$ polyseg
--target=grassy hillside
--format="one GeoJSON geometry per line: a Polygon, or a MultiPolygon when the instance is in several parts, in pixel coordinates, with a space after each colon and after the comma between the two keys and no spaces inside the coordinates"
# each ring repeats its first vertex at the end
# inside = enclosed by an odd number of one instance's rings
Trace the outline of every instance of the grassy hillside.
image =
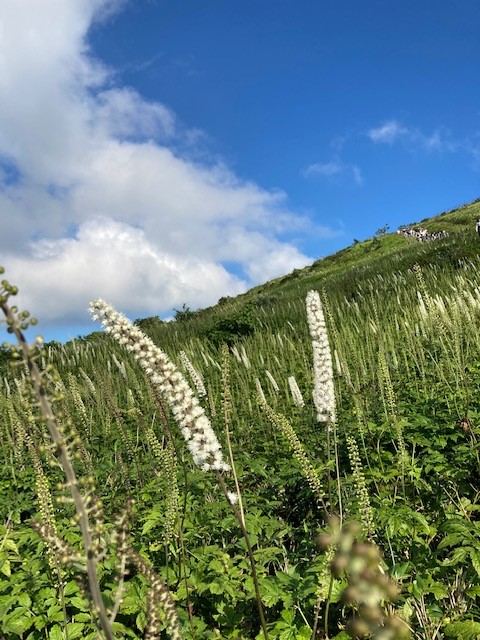
{"type": "Polygon", "coordinates": [[[164,323],[155,318],[142,320],[142,328],[157,342],[179,350],[183,342],[194,336],[205,338],[214,334],[215,325],[224,322],[228,329],[229,319],[235,319],[245,308],[252,309],[253,323],[259,309],[274,315],[281,315],[286,303],[304,298],[308,289],[317,288],[338,299],[354,294],[357,285],[380,274],[386,277],[393,273],[409,269],[416,263],[423,265],[437,265],[446,269],[456,268],[459,260],[476,259],[479,252],[480,240],[475,231],[475,221],[480,215],[480,200],[461,207],[408,225],[425,227],[430,233],[444,230],[450,235],[446,239],[423,243],[405,237],[394,232],[354,244],[334,254],[318,260],[304,269],[296,269],[291,273],[258,286],[235,298],[224,298],[215,306],[197,311],[180,318],[180,322],[164,323]]]}
{"type": "MultiPolygon", "coordinates": [[[[480,240],[473,231],[480,209],[478,202],[418,223],[432,231],[446,229],[449,238],[420,244],[393,233],[359,243],[310,266],[169,324],[146,318],[133,327],[104,307],[95,311],[112,329],[63,345],[38,346],[12,354],[13,365],[4,371],[0,396],[0,636],[1,640],[128,638],[219,638],[288,640],[349,639],[475,640],[480,637],[480,336],[480,240]],[[139,327],[153,338],[153,343],[138,333],[139,327]]],[[[3,287],[0,304],[16,328],[29,321],[13,309],[9,288],[3,287]]]]}

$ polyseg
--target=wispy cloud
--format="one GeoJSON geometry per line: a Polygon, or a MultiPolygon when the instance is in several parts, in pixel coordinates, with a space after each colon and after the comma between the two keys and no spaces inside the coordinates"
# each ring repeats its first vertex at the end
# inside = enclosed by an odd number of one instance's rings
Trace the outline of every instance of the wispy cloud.
{"type": "Polygon", "coordinates": [[[339,161],[336,160],[325,163],[316,163],[312,164],[305,169],[303,173],[304,177],[309,177],[317,175],[327,176],[328,177],[336,175],[343,171],[343,165],[339,161]]]}
{"type": "Polygon", "coordinates": [[[400,125],[396,120],[390,120],[378,127],[369,130],[368,133],[369,138],[375,143],[392,144],[400,138],[409,134],[409,129],[400,125]]]}
{"type": "Polygon", "coordinates": [[[361,186],[363,183],[363,176],[360,167],[355,164],[346,163],[336,157],[334,160],[324,163],[315,163],[308,166],[302,173],[303,177],[310,178],[317,176],[322,176],[328,178],[333,178],[337,176],[342,176],[353,181],[356,185],[361,186]]]}
{"type": "Polygon", "coordinates": [[[445,127],[436,128],[432,133],[428,134],[418,128],[406,125],[396,120],[388,120],[379,126],[369,130],[366,134],[369,139],[376,144],[385,144],[389,145],[400,144],[408,151],[412,153],[425,152],[431,152],[457,154],[463,157],[473,171],[480,172],[480,131],[474,132],[462,137],[456,136],[445,127]]]}
{"type": "Polygon", "coordinates": [[[363,177],[362,173],[360,169],[357,165],[352,165],[352,170],[354,182],[359,186],[363,185],[364,180],[363,177]]]}
{"type": "Polygon", "coordinates": [[[385,122],[379,126],[368,130],[367,135],[374,144],[386,144],[391,146],[397,143],[401,143],[413,149],[423,149],[428,151],[439,150],[454,150],[454,146],[446,130],[442,129],[436,129],[429,135],[414,127],[407,126],[396,120],[392,119],[385,122]]]}

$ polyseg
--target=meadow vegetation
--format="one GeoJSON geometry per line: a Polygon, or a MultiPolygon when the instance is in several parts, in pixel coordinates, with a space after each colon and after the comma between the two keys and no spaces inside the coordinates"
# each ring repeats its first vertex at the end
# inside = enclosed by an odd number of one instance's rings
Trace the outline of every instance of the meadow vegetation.
{"type": "Polygon", "coordinates": [[[5,640],[105,638],[222,638],[288,640],[368,638],[391,640],[398,638],[475,640],[480,637],[480,331],[480,239],[474,233],[474,219],[480,215],[480,202],[421,222],[429,231],[448,230],[449,238],[421,245],[393,233],[355,244],[344,251],[208,309],[180,315],[175,323],[162,323],[157,317],[130,322],[101,300],[92,304],[92,310],[107,330],[64,344],[23,341],[32,318],[14,307],[16,289],[5,280],[1,283],[0,304],[18,344],[0,351],[0,639],[5,640]]]}

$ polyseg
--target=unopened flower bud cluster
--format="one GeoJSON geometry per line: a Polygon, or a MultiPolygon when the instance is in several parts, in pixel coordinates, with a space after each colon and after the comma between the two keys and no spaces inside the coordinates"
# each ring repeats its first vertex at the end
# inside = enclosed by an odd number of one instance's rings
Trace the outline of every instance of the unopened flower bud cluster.
{"type": "Polygon", "coordinates": [[[410,627],[398,616],[392,613],[392,606],[387,607],[391,612],[386,612],[386,603],[397,598],[399,591],[398,585],[383,571],[380,551],[375,544],[368,542],[359,542],[356,538],[362,528],[356,523],[350,522],[328,534],[320,534],[317,539],[319,545],[323,548],[337,548],[331,566],[332,575],[338,579],[346,579],[347,584],[342,593],[342,603],[351,609],[352,615],[346,629],[348,635],[355,640],[367,638],[374,640],[398,640],[410,638],[410,627]]]}
{"type": "Polygon", "coordinates": [[[184,351],[180,351],[180,356],[182,363],[189,374],[194,384],[196,389],[199,397],[203,397],[207,395],[205,385],[203,379],[201,375],[195,368],[184,351]]]}
{"type": "Polygon", "coordinates": [[[195,463],[204,471],[211,470],[229,470],[229,466],[223,459],[221,448],[209,420],[195,395],[177,368],[164,352],[151,341],[143,332],[124,316],[103,300],[99,299],[91,303],[90,308],[94,320],[100,319],[107,332],[121,345],[132,353],[151,381],[160,391],[169,405],[186,441],[195,463]]]}
{"type": "Polygon", "coordinates": [[[317,420],[336,423],[335,398],[333,376],[332,360],[323,310],[320,297],[318,292],[312,290],[307,293],[306,302],[307,320],[312,341],[313,355],[314,387],[313,397],[315,406],[317,410],[317,420]]]}
{"type": "Polygon", "coordinates": [[[303,397],[299,388],[296,380],[294,376],[288,377],[288,382],[294,404],[298,407],[304,407],[305,403],[303,397]]]}

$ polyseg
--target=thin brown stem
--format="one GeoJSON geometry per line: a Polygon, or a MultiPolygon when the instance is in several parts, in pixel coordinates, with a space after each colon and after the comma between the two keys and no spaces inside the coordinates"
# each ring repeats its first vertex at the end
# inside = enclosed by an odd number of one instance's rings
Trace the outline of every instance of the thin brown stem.
{"type": "Polygon", "coordinates": [[[253,553],[248,532],[246,528],[244,519],[241,512],[230,502],[229,493],[221,474],[217,469],[216,475],[222,490],[228,503],[240,526],[247,548],[251,569],[252,578],[254,585],[259,616],[262,629],[265,640],[269,639],[264,611],[259,588],[258,579],[253,553]]]}

